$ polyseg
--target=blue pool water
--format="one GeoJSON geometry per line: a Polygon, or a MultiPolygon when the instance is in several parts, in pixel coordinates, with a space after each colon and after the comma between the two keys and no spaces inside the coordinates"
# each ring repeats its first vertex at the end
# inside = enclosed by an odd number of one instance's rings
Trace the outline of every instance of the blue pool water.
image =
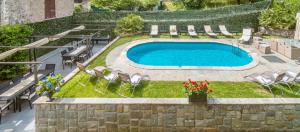
{"type": "Polygon", "coordinates": [[[251,56],[245,51],[237,47],[220,43],[210,42],[149,42],[147,43],[140,44],[129,49],[127,53],[127,57],[132,61],[138,64],[146,65],[151,66],[223,66],[227,67],[242,66],[249,64],[253,60],[251,56]]]}

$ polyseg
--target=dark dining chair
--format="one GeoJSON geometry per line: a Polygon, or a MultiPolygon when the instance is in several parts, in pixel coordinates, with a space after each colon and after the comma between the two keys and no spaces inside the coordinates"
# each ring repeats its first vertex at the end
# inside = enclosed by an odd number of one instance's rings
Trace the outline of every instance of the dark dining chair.
{"type": "Polygon", "coordinates": [[[74,62],[74,59],[72,57],[68,56],[62,56],[62,60],[63,68],[63,70],[65,65],[70,65],[72,69],[72,67],[74,62]]]}
{"type": "Polygon", "coordinates": [[[61,51],[61,56],[65,55],[67,52],[68,51],[65,50],[61,51]]]}
{"type": "Polygon", "coordinates": [[[35,87],[33,86],[31,86],[31,87],[24,92],[24,93],[19,96],[18,101],[19,99],[18,103],[19,101],[18,106],[20,113],[21,111],[21,105],[23,101],[27,101],[29,104],[31,110],[32,108],[32,104],[34,97],[36,97],[37,94],[36,93],[35,87]]]}
{"type": "Polygon", "coordinates": [[[90,51],[86,50],[78,56],[78,59],[83,62],[84,62],[85,58],[88,58],[89,56],[89,52],[90,51]]]}

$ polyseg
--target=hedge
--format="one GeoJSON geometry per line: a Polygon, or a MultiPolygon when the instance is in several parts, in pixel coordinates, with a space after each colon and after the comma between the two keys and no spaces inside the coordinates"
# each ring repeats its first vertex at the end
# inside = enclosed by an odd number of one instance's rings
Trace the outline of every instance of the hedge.
{"type": "Polygon", "coordinates": [[[171,12],[167,11],[163,11],[147,12],[149,11],[141,12],[124,11],[114,12],[105,11],[99,12],[92,12],[75,14],[74,17],[76,23],[80,23],[93,22],[115,21],[127,15],[128,14],[133,13],[141,16],[144,20],[148,21],[159,20],[185,20],[204,19],[202,18],[208,19],[218,17],[222,17],[226,16],[230,14],[234,14],[247,13],[255,11],[261,11],[266,9],[270,6],[271,2],[270,0],[266,0],[266,1],[257,2],[252,4],[239,5],[217,8],[205,10],[197,10],[179,11],[171,12]]]}
{"type": "Polygon", "coordinates": [[[69,16],[67,17],[59,18],[47,20],[40,22],[28,24],[28,25],[34,29],[33,35],[52,35],[60,33],[73,28],[77,26],[73,24],[74,20],[73,21],[73,16],[69,16]]]}

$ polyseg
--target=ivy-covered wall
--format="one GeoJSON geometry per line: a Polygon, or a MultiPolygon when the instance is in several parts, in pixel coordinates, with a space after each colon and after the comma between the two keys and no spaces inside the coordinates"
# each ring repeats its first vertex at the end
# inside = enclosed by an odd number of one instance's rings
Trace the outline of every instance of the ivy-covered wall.
{"type": "Polygon", "coordinates": [[[196,10],[182,11],[170,12],[166,11],[152,12],[108,12],[109,11],[98,12],[80,13],[74,15],[74,22],[78,24],[93,25],[104,25],[114,27],[116,23],[116,21],[122,18],[128,14],[136,14],[141,16],[145,21],[145,31],[149,31],[150,25],[156,24],[160,26],[160,31],[164,32],[168,31],[168,26],[174,24],[178,26],[179,30],[186,31],[186,26],[190,24],[194,24],[199,32],[203,32],[203,25],[207,24],[212,25],[213,29],[218,30],[217,27],[219,24],[223,24],[227,26],[229,30],[231,30],[234,32],[241,32],[242,28],[247,27],[257,28],[259,24],[258,22],[258,18],[261,12],[265,10],[270,6],[271,2],[270,0],[266,0],[252,4],[248,4],[235,6],[231,6],[219,8],[210,9],[206,10],[196,10]]]}
{"type": "Polygon", "coordinates": [[[40,22],[28,24],[30,27],[34,29],[33,35],[52,35],[60,33],[73,28],[77,26],[78,25],[73,24],[73,16],[70,16],[66,17],[54,19],[47,20],[40,22]]]}

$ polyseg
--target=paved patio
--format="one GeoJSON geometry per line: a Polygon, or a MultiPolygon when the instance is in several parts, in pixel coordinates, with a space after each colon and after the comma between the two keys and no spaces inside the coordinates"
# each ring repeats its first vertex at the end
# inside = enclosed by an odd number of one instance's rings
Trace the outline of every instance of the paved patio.
{"type": "MultiPolygon", "coordinates": [[[[12,110],[10,110],[3,114],[2,119],[2,123],[0,126],[0,132],[34,132],[35,130],[35,124],[34,109],[30,109],[28,104],[29,103],[25,102],[22,105],[22,110],[23,111],[14,113],[12,110]]],[[[57,49],[45,55],[38,58],[38,61],[42,61],[44,65],[39,66],[39,69],[44,69],[46,63],[47,64],[56,64],[55,73],[59,73],[65,76],[72,72],[76,67],[74,64],[72,68],[69,66],[65,66],[65,69],[63,69],[61,61],[61,56],[60,51],[64,49],[57,49]]],[[[102,44],[96,44],[93,49],[93,53],[95,53],[101,50],[105,45],[105,43],[100,43],[102,44]]]]}
{"type": "MultiPolygon", "coordinates": [[[[185,69],[172,70],[165,70],[151,69],[141,68],[135,67],[129,64],[127,60],[121,54],[126,48],[131,43],[127,43],[129,44],[122,45],[116,48],[110,52],[106,59],[107,66],[113,69],[117,69],[130,74],[139,73],[145,75],[149,75],[151,80],[174,80],[183,81],[188,79],[197,80],[223,81],[250,81],[244,78],[244,77],[251,74],[256,73],[262,73],[267,71],[282,72],[289,70],[289,71],[298,72],[300,71],[300,66],[295,63],[295,61],[288,58],[277,53],[268,54],[268,55],[260,53],[258,50],[248,45],[239,45],[252,53],[256,53],[258,57],[258,61],[259,61],[258,65],[250,69],[244,70],[235,71],[225,70],[213,70],[193,69],[189,70],[185,69]]],[[[217,40],[221,42],[231,43],[237,40],[225,39],[217,40]]]]}

